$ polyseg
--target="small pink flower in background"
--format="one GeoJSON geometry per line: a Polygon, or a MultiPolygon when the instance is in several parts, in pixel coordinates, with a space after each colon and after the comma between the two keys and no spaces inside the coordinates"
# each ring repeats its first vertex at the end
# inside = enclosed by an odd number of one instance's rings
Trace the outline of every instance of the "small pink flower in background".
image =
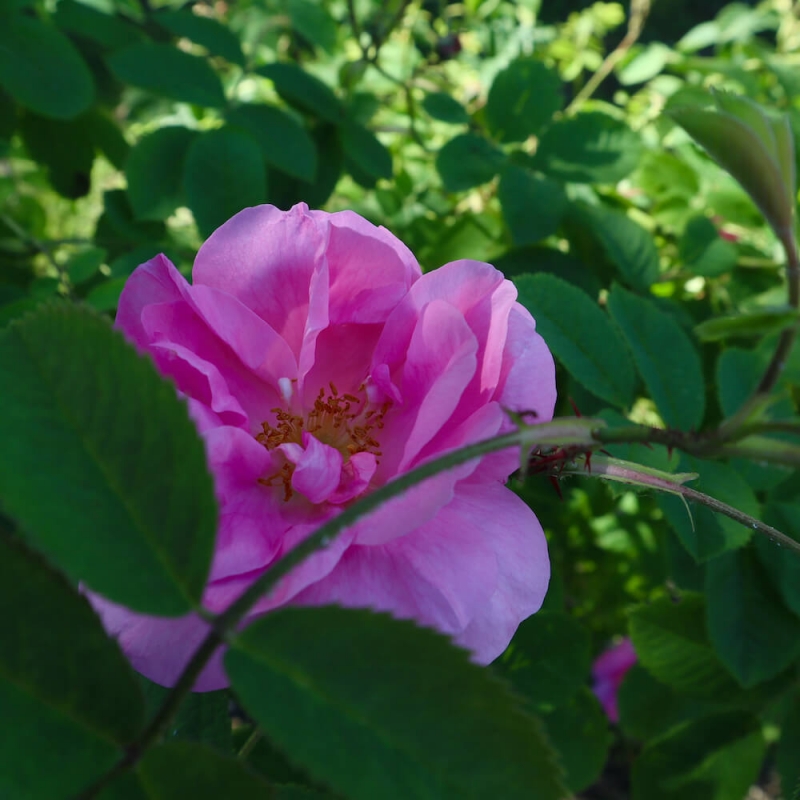
{"type": "MultiPolygon", "coordinates": [[[[220,506],[215,556],[202,604],[214,614],[223,610],[259,575],[350,502],[432,457],[513,428],[504,410],[535,411],[538,422],[550,420],[556,397],[553,360],[529,313],[516,302],[516,288],[489,264],[464,259],[423,275],[411,252],[396,237],[351,212],[325,213],[299,205],[285,213],[269,205],[246,209],[220,227],[198,251],[190,286],[164,255],[136,269],[121,295],[116,324],[133,344],[152,356],[160,372],[176,381],[204,440],[220,506]]],[[[485,664],[503,652],[519,623],[540,608],[549,581],[549,563],[543,531],[532,511],[503,483],[520,462],[515,449],[476,460],[434,478],[379,509],[300,565],[254,608],[249,619],[285,604],[312,605],[332,603],[385,610],[447,633],[485,664]]],[[[93,595],[92,600],[110,633],[116,636],[136,669],[160,684],[173,684],[207,630],[197,614],[175,619],[144,617],[93,595]]],[[[201,675],[194,689],[211,690],[228,685],[219,653],[201,675]]]]}
{"type": "Polygon", "coordinates": [[[632,643],[630,639],[626,637],[617,644],[603,652],[594,662],[592,669],[594,684],[593,689],[610,720],[615,723],[619,721],[618,700],[618,694],[619,688],[626,674],[637,661],[637,656],[632,643]]]}

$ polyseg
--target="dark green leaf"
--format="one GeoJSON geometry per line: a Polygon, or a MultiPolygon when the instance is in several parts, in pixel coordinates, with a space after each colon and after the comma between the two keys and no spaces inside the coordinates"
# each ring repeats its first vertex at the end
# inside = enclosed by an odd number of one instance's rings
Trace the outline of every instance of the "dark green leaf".
{"type": "Polygon", "coordinates": [[[709,563],[706,576],[707,612],[710,637],[719,656],[743,687],[751,687],[778,674],[800,655],[800,620],[785,607],[752,550],[727,552],[709,563]]]}
{"type": "MultiPolygon", "coordinates": [[[[784,549],[777,543],[764,536],[758,536],[755,540],[756,551],[762,564],[767,572],[771,583],[780,593],[787,607],[800,617],[800,558],[793,552],[784,549]]],[[[800,504],[796,503],[773,502],[764,510],[764,521],[800,542],[800,504]]]]}
{"type": "Polygon", "coordinates": [[[391,179],[393,170],[391,155],[389,151],[371,131],[357,122],[348,121],[340,127],[340,133],[344,154],[371,178],[378,179],[391,179]]]}
{"type": "Polygon", "coordinates": [[[72,283],[76,285],[80,284],[94,276],[106,259],[107,251],[101,248],[91,247],[77,253],[69,259],[66,265],[66,270],[72,283]]]}
{"type": "Polygon", "coordinates": [[[279,610],[263,617],[236,638],[225,658],[226,669],[238,696],[263,729],[293,760],[307,767],[313,775],[354,800],[433,798],[439,800],[493,797],[557,800],[566,794],[536,721],[521,711],[508,690],[440,635],[384,614],[330,606],[279,610]]]}
{"type": "Polygon", "coordinates": [[[84,116],[71,120],[50,119],[29,113],[24,115],[21,121],[21,132],[27,150],[31,157],[47,167],[49,180],[55,190],[64,197],[75,200],[88,194],[91,186],[91,171],[94,159],[94,147],[87,135],[84,116]]]}
{"type": "Polygon", "coordinates": [[[117,49],[141,40],[144,34],[131,22],[120,14],[106,13],[78,0],[59,0],[53,19],[59,28],[81,37],[86,37],[106,47],[117,49]]]}
{"type": "MultiPolygon", "coordinates": [[[[255,771],[277,784],[292,784],[307,786],[312,783],[306,772],[292,764],[272,743],[258,728],[257,739],[244,760],[255,771]]],[[[236,728],[233,734],[233,742],[235,751],[240,754],[242,749],[251,737],[256,729],[254,725],[244,725],[236,728]]]]}
{"type": "Polygon", "coordinates": [[[202,236],[207,237],[224,222],[244,208],[264,202],[266,193],[265,166],[260,147],[249,135],[232,128],[223,128],[204,133],[196,138],[190,147],[184,165],[183,185],[189,207],[192,211],[202,236]]]}
{"type": "Polygon", "coordinates": [[[579,260],[554,248],[543,246],[528,246],[521,248],[514,248],[500,255],[492,258],[492,263],[509,278],[528,273],[533,274],[544,272],[556,276],[581,289],[591,298],[596,298],[600,295],[601,284],[595,275],[579,260]]]}
{"type": "Polygon", "coordinates": [[[53,304],[23,319],[0,334],[0,483],[3,509],[18,521],[28,537],[71,576],[114,601],[146,613],[176,615],[184,613],[200,600],[210,563],[215,530],[215,505],[212,481],[205,464],[204,447],[173,385],[159,377],[150,359],[140,356],[104,319],[80,307],[53,304]],[[42,502],[58,488],[58,502],[42,502]],[[154,480],[154,475],[169,476],[169,480],[154,480]]]}
{"type": "Polygon", "coordinates": [[[235,64],[244,65],[244,57],[239,40],[235,34],[227,27],[215,19],[197,15],[188,10],[171,11],[165,10],[157,13],[154,18],[157,23],[176,36],[185,38],[205,48],[210,54],[220,56],[235,64]]]}
{"type": "Polygon", "coordinates": [[[749,713],[733,711],[720,713],[689,722],[648,743],[634,765],[632,776],[632,800],[742,800],[757,778],[766,749],[759,721],[749,713]]]}
{"type": "MultiPolygon", "coordinates": [[[[205,692],[195,692],[188,695],[183,701],[166,735],[167,740],[189,741],[213,746],[223,753],[232,753],[232,729],[229,711],[229,693],[225,690],[205,692]]],[[[163,704],[170,692],[171,688],[160,686],[139,675],[150,717],[154,716],[163,704]]]]}
{"type": "Polygon", "coordinates": [[[277,107],[266,105],[242,104],[227,114],[229,124],[239,127],[248,132],[260,146],[265,163],[303,181],[313,181],[317,172],[318,160],[314,142],[304,127],[289,114],[277,107]]]}
{"type": "Polygon", "coordinates": [[[659,278],[659,256],[651,233],[647,231],[623,213],[600,206],[580,206],[574,209],[579,221],[597,240],[608,258],[617,269],[622,280],[634,289],[645,291],[659,278]]]}
{"type": "Polygon", "coordinates": [[[124,242],[129,245],[139,245],[147,242],[151,246],[165,237],[166,230],[163,222],[149,221],[139,221],[135,220],[127,192],[121,189],[106,190],[103,195],[104,213],[98,222],[95,238],[100,242],[105,241],[107,237],[110,246],[120,247],[120,243],[124,242]]]}
{"type": "Polygon", "coordinates": [[[706,628],[704,599],[700,594],[685,593],[679,604],[665,598],[648,605],[635,608],[630,615],[630,634],[640,662],[656,679],[682,693],[710,699],[727,698],[738,690],[736,683],[718,659],[708,639],[706,628]]]}
{"type": "Polygon", "coordinates": [[[22,106],[44,116],[60,119],[71,119],[87,109],[94,101],[94,85],[91,72],[74,46],[60,31],[29,16],[14,15],[0,24],[0,85],[22,106]]]}
{"type": "Polygon", "coordinates": [[[169,44],[144,42],[131,45],[110,55],[107,60],[112,71],[119,80],[174,100],[202,106],[219,107],[224,105],[225,97],[220,79],[205,59],[184,52],[169,44]]]}
{"type": "Polygon", "coordinates": [[[644,149],[640,137],[623,122],[600,112],[585,112],[556,121],[542,135],[534,160],[535,167],[556,179],[580,183],[615,183],[627,176],[638,166],[644,149]]]}
{"type": "Polygon", "coordinates": [[[561,184],[518,166],[509,166],[502,172],[498,193],[504,217],[511,233],[515,245],[522,246],[536,243],[556,232],[566,209],[567,201],[566,195],[561,184]]]}
{"type": "Polygon", "coordinates": [[[92,141],[95,146],[116,169],[123,169],[125,161],[131,149],[118,124],[109,116],[98,108],[94,108],[82,117],[83,124],[88,138],[92,141]]]}
{"type": "Polygon", "coordinates": [[[171,742],[149,749],[136,768],[137,775],[147,800],[169,800],[180,798],[191,798],[195,800],[220,800],[224,798],[239,800],[272,800],[275,796],[270,785],[240,761],[227,757],[204,745],[192,742],[171,742]]]}
{"type": "Polygon", "coordinates": [[[637,367],[662,417],[668,426],[686,429],[697,428],[703,420],[705,407],[705,385],[699,356],[692,342],[674,317],[659,309],[652,301],[635,295],[615,285],[609,294],[608,307],[613,319],[619,326],[632,352],[637,367]]]}
{"type": "Polygon", "coordinates": [[[606,762],[611,739],[606,716],[599,702],[589,688],[584,687],[566,703],[544,713],[542,717],[549,740],[556,750],[566,773],[566,784],[572,792],[576,793],[586,788],[599,777],[606,762]]]}
{"type": "Polygon", "coordinates": [[[717,277],[734,269],[738,260],[738,249],[730,242],[721,237],[713,223],[706,216],[697,216],[691,218],[687,223],[683,234],[679,242],[679,254],[688,269],[698,275],[709,277],[717,277]]]}
{"type": "Polygon", "coordinates": [[[581,290],[552,275],[542,273],[531,276],[523,275],[516,279],[521,302],[533,315],[539,331],[556,356],[576,379],[595,395],[619,407],[628,407],[634,399],[635,377],[629,353],[621,336],[602,309],[581,290]]]}
{"type": "Polygon", "coordinates": [[[257,68],[256,72],[272,81],[278,94],[289,104],[315,115],[321,119],[336,124],[343,121],[343,111],[340,101],[327,85],[295,64],[277,62],[257,68]]]}
{"type": "MultiPolygon", "coordinates": [[[[751,538],[752,530],[725,516],[716,514],[706,506],[692,505],[689,510],[678,496],[662,494],[658,499],[658,503],[685,548],[697,562],[701,563],[722,553],[745,545],[751,538]]],[[[761,509],[752,489],[740,474],[729,465],[723,463],[701,461],[683,457],[677,469],[682,472],[696,472],[700,477],[691,483],[694,488],[728,504],[756,518],[760,517],[761,509]]]]}
{"type": "Polygon", "coordinates": [[[29,799],[71,797],[122,756],[118,746],[133,740],[144,721],[144,705],[133,673],[115,642],[109,639],[87,601],[41,558],[7,536],[0,536],[0,607],[4,619],[0,631],[0,697],[5,733],[0,739],[0,797],[29,799]]]}
{"type": "Polygon", "coordinates": [[[533,135],[537,135],[562,106],[561,81],[557,73],[535,58],[525,57],[513,61],[503,70],[497,74],[490,88],[484,113],[489,130],[502,142],[522,141],[533,135]]]}
{"type": "Polygon", "coordinates": [[[330,54],[336,45],[337,33],[336,24],[325,6],[309,0],[286,0],[287,8],[291,22],[292,31],[298,33],[310,43],[319,47],[330,54]]]}
{"type": "Polygon", "coordinates": [[[436,167],[441,177],[446,190],[452,192],[464,191],[488,182],[498,174],[506,162],[506,155],[494,145],[484,138],[475,134],[467,133],[455,137],[445,144],[439,152],[436,159],[436,167]]]}
{"type": "Polygon", "coordinates": [[[800,759],[798,755],[800,751],[800,693],[795,692],[787,713],[783,721],[780,740],[777,751],[776,763],[781,779],[783,790],[782,794],[791,800],[796,800],[800,787],[800,759]]]}
{"type": "Polygon", "coordinates": [[[521,623],[508,649],[492,666],[499,674],[511,681],[515,689],[533,705],[563,706],[585,683],[591,664],[590,645],[587,631],[575,620],[563,612],[541,611],[521,623]]]}
{"type": "Polygon", "coordinates": [[[470,119],[469,115],[463,106],[449,94],[442,92],[434,92],[425,95],[422,101],[422,107],[431,117],[437,120],[451,124],[457,125],[469,123],[470,119]]]}
{"type": "Polygon", "coordinates": [[[189,147],[199,133],[183,127],[174,126],[161,128],[143,137],[132,150],[126,163],[125,169],[128,186],[128,195],[136,220],[164,220],[174,212],[177,207],[185,203],[182,185],[184,166],[189,147]]]}

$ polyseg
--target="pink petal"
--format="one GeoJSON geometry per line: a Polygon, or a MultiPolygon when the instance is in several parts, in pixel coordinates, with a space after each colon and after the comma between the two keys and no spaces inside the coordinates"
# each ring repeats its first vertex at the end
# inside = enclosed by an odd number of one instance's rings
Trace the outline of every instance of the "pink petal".
{"type": "Polygon", "coordinates": [[[464,513],[472,517],[477,525],[482,525],[495,554],[498,572],[498,583],[488,603],[481,607],[465,630],[456,639],[456,643],[470,650],[478,663],[490,663],[505,650],[520,623],[540,608],[548,588],[550,569],[547,546],[542,527],[529,507],[512,492],[499,484],[495,483],[484,486],[471,484],[458,494],[463,505],[464,513]]]}
{"type": "Polygon", "coordinates": [[[292,476],[292,488],[301,493],[312,503],[317,504],[324,502],[339,486],[343,461],[341,453],[336,449],[319,441],[307,431],[302,435],[303,445],[291,443],[281,445],[277,448],[296,466],[292,476]]]}

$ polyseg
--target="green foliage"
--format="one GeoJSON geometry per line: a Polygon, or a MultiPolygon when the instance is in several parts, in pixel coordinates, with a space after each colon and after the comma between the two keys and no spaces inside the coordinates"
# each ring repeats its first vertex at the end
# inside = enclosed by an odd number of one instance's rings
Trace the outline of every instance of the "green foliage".
{"type": "Polygon", "coordinates": [[[152,362],[139,356],[104,320],[77,306],[51,305],[11,326],[0,335],[0,374],[5,389],[0,398],[0,486],[5,510],[19,521],[28,537],[76,580],[84,580],[93,589],[118,602],[148,613],[179,616],[198,602],[206,581],[214,538],[215,502],[200,440],[172,386],[160,379],[152,362]],[[61,348],[83,355],[83,369],[61,357],[61,348]],[[172,475],[169,482],[153,484],[152,475],[172,475]],[[58,488],[59,503],[42,502],[58,488]]]}
{"type": "Polygon", "coordinates": [[[317,777],[352,798],[475,797],[498,794],[506,798],[529,797],[531,793],[543,800],[560,798],[564,792],[551,753],[535,719],[516,708],[515,698],[486,672],[468,662],[467,654],[450,647],[441,636],[385,615],[330,606],[316,609],[296,608],[276,611],[249,626],[234,642],[225,662],[235,691],[269,736],[317,777]],[[351,754],[358,752],[360,769],[352,770],[351,754]],[[296,636],[298,629],[307,633],[309,638],[296,636]]]}
{"type": "Polygon", "coordinates": [[[0,796],[46,798],[78,795],[129,752],[132,763],[96,796],[109,800],[178,797],[273,797],[286,800],[362,797],[558,797],[560,783],[599,800],[742,800],[751,785],[780,773],[786,800],[799,781],[800,558],[745,525],[675,496],[607,488],[578,448],[535,449],[531,474],[513,484],[547,531],[553,576],[545,610],[523,622],[507,652],[485,672],[430,632],[363,612],[286,610],[237,633],[229,656],[237,691],[191,694],[141,752],[127,749],[171,695],[168,689],[144,682],[146,712],[135,679],[75,586],[85,586],[146,613],[178,616],[198,606],[210,565],[216,503],[201,443],[175,390],[99,317],[113,314],[129,276],[139,264],[164,251],[186,276],[201,241],[242,207],[259,203],[352,209],[406,241],[426,270],[460,258],[488,260],[513,280],[557,362],[560,416],[579,411],[639,436],[602,445],[611,455],[665,471],[697,473],[686,485],[800,540],[800,347],[784,348],[769,396],[756,395],[779,344],[797,328],[784,249],[796,224],[796,155],[790,133],[800,134],[800,90],[796,60],[800,26],[785,2],[731,3],[716,14],[688,2],[653,4],[642,33],[598,86],[589,82],[626,29],[623,5],[514,2],[386,3],[285,0],[220,4],[124,0],[0,0],[0,569],[2,576],[0,796]],[[609,640],[628,632],[640,658],[619,691],[620,725],[609,726],[589,689],[591,662],[609,640]],[[570,462],[586,477],[557,481],[564,501],[550,488],[570,462]]]}

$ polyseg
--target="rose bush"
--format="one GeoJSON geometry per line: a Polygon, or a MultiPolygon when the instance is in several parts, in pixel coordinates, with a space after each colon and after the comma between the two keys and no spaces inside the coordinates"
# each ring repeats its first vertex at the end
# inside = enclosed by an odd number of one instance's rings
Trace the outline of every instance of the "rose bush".
{"type": "MultiPolygon", "coordinates": [[[[350,501],[430,458],[513,427],[504,409],[531,412],[539,422],[551,419],[555,401],[554,362],[529,313],[516,302],[516,288],[489,264],[463,259],[424,275],[410,251],[392,235],[351,212],[325,213],[299,205],[285,213],[269,205],[246,209],[219,228],[198,251],[191,286],[163,254],[140,266],[130,277],[121,297],[115,325],[179,387],[205,443],[220,507],[215,555],[202,605],[211,612],[222,612],[254,579],[350,501]]],[[[503,483],[520,462],[513,450],[479,459],[430,480],[384,506],[300,565],[251,611],[251,618],[283,604],[339,604],[385,610],[447,633],[485,664],[504,650],[520,621],[539,609],[548,586],[549,564],[544,534],[533,512],[503,483]]],[[[93,604],[138,671],[160,684],[172,685],[207,630],[198,614],[175,619],[144,617],[93,595],[93,604]]],[[[227,684],[219,652],[197,680],[196,690],[217,689],[227,684]]]]}
{"type": "Polygon", "coordinates": [[[626,674],[637,662],[637,655],[630,638],[625,637],[617,644],[604,651],[593,663],[592,674],[594,681],[593,689],[602,706],[610,720],[615,723],[619,721],[618,698],[619,689],[626,674]]]}

